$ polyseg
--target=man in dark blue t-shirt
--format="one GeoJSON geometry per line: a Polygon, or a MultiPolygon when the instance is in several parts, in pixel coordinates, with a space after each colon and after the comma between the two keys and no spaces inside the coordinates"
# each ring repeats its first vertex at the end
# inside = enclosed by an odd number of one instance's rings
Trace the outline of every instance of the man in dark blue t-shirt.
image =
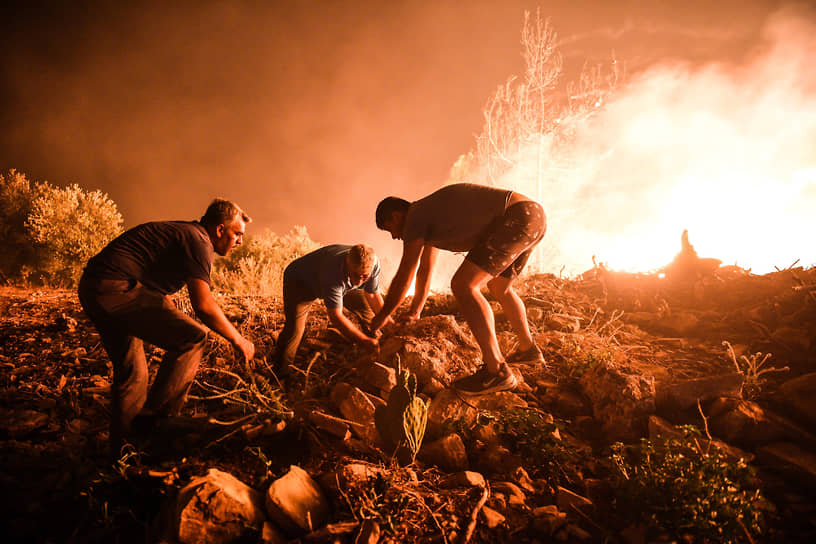
{"type": "Polygon", "coordinates": [[[196,314],[205,325],[229,341],[239,356],[249,362],[254,358],[254,345],[240,334],[223,313],[210,291],[210,272],[214,254],[225,255],[242,242],[246,224],[251,219],[234,203],[216,198],[199,221],[172,221],[144,223],[120,235],[89,261],[81,278],[78,293],[84,310],[96,327],[113,365],[111,445],[115,456],[134,426],[148,428],[160,418],[176,414],[181,408],[198,368],[206,344],[207,328],[177,309],[168,296],[186,285],[196,314]],[[143,347],[143,340],[164,349],[165,353],[152,387],[148,390],[148,368],[143,347]]]}
{"type": "Polygon", "coordinates": [[[285,325],[278,337],[274,362],[285,372],[294,359],[303,335],[310,307],[313,301],[319,298],[323,300],[331,323],[349,340],[374,349],[378,348],[378,338],[367,335],[343,314],[343,298],[348,292],[355,289],[361,289],[371,310],[377,312],[382,308],[383,300],[378,291],[380,267],[376,256],[371,248],[361,244],[353,246],[336,244],[320,248],[291,262],[284,271],[283,285],[285,325]]]}

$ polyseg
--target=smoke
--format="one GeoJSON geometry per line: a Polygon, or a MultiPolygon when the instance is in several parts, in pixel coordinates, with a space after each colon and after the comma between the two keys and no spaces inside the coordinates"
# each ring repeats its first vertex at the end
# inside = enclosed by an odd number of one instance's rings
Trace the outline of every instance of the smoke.
{"type": "Polygon", "coordinates": [[[305,225],[311,237],[323,244],[368,242],[392,262],[399,259],[399,244],[375,229],[373,213],[379,199],[391,194],[418,199],[440,184],[452,160],[468,145],[481,120],[480,107],[492,87],[519,61],[517,30],[523,14],[519,6],[497,9],[488,19],[482,15],[492,2],[454,3],[422,2],[412,3],[326,2],[305,0],[297,2],[141,2],[137,4],[96,2],[44,7],[35,2],[10,18],[10,33],[0,37],[0,98],[9,98],[0,103],[0,168],[15,168],[33,179],[103,190],[119,205],[127,227],[149,220],[197,218],[215,195],[235,200],[255,219],[249,233],[268,228],[282,235],[295,225],[305,225]]]}
{"type": "MultiPolygon", "coordinates": [[[[762,43],[739,65],[710,62],[701,67],[679,62],[657,64],[630,79],[594,117],[571,127],[575,136],[566,144],[551,137],[543,143],[550,158],[541,198],[548,213],[549,231],[541,247],[546,271],[578,273],[592,266],[592,255],[615,270],[650,271],[668,264],[680,248],[680,235],[685,228],[700,257],[714,257],[761,274],[793,264],[816,264],[816,247],[808,240],[816,230],[816,121],[816,72],[809,68],[816,42],[815,20],[802,10],[788,9],[775,13],[763,28],[762,43]]],[[[537,189],[531,175],[538,147],[534,145],[501,183],[535,196],[537,189]]]]}
{"type": "MultiPolygon", "coordinates": [[[[384,195],[421,198],[440,186],[451,164],[470,147],[482,124],[481,107],[497,85],[524,68],[518,36],[524,11],[538,7],[532,0],[452,2],[303,2],[122,2],[22,3],[0,19],[8,25],[0,35],[0,162],[35,179],[103,190],[118,204],[128,227],[147,220],[197,218],[215,195],[235,199],[255,219],[249,232],[268,228],[281,234],[300,224],[320,243],[369,243],[389,263],[398,263],[400,246],[374,227],[373,210],[384,195]]],[[[764,211],[743,210],[758,239],[770,231],[760,229],[788,220],[790,233],[805,228],[793,219],[804,215],[813,197],[813,160],[804,142],[813,140],[812,89],[805,63],[813,24],[782,13],[768,27],[763,50],[742,67],[663,65],[635,78],[592,122],[576,126],[572,142],[545,142],[551,158],[541,197],[551,224],[544,242],[549,271],[586,269],[593,253],[619,267],[655,265],[619,259],[626,252],[615,244],[632,243],[659,264],[677,248],[683,227],[700,253],[751,266],[747,259],[764,253],[757,247],[727,255],[733,244],[705,246],[721,226],[690,222],[691,212],[658,231],[656,220],[671,219],[677,201],[666,203],[667,192],[715,184],[710,175],[742,177],[742,186],[720,201],[719,209],[747,207],[748,188],[768,187],[769,178],[796,192],[788,196],[790,214],[781,218],[764,211]],[[646,231],[655,233],[653,248],[639,239],[646,231]]],[[[565,36],[565,59],[599,59],[615,48],[621,60],[640,65],[680,49],[698,59],[716,57],[725,46],[738,42],[776,0],[758,2],[666,3],[632,6],[611,2],[570,2],[541,10],[565,36]]],[[[505,184],[537,197],[539,187],[528,181],[510,180],[505,184]]],[[[781,267],[797,256],[783,254],[772,260],[781,267]]],[[[786,207],[775,202],[772,214],[786,207]]],[[[767,189],[778,200],[783,192],[767,189]]],[[[443,286],[450,277],[439,273],[443,286]]]]}

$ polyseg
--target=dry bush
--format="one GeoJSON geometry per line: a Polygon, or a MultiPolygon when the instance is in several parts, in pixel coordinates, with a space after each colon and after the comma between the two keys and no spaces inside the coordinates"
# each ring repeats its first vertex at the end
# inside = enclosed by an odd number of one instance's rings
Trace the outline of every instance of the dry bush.
{"type": "Polygon", "coordinates": [[[282,292],[282,277],[285,267],[293,260],[317,248],[320,244],[310,239],[305,226],[296,226],[287,234],[280,236],[270,231],[257,235],[247,237],[242,245],[235,249],[226,257],[215,262],[212,274],[212,285],[219,291],[239,295],[280,296],[282,292]]]}
{"type": "Polygon", "coordinates": [[[60,189],[45,182],[30,182],[25,175],[12,169],[6,176],[0,175],[0,241],[5,249],[0,260],[0,271],[6,280],[27,282],[31,279],[44,284],[58,286],[71,286],[75,285],[87,261],[122,231],[123,220],[114,202],[100,191],[87,191],[75,184],[60,189]]]}
{"type": "Polygon", "coordinates": [[[6,175],[0,174],[0,244],[4,249],[0,254],[0,276],[4,279],[16,279],[21,277],[23,271],[33,268],[35,253],[25,228],[25,222],[31,210],[32,201],[39,195],[39,186],[30,182],[24,174],[12,169],[6,175]]]}
{"type": "Polygon", "coordinates": [[[26,221],[26,229],[37,250],[36,270],[42,275],[44,281],[53,285],[73,286],[77,284],[86,263],[122,231],[123,219],[114,202],[105,194],[98,190],[86,191],[76,184],[61,188],[43,184],[42,194],[33,201],[31,210],[26,221]]]}

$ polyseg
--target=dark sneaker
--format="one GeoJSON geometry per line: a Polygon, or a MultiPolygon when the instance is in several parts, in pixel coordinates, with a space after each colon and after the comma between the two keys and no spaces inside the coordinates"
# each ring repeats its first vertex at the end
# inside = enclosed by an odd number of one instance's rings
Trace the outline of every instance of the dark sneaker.
{"type": "Polygon", "coordinates": [[[506,364],[501,366],[499,372],[495,374],[489,372],[485,366],[472,375],[460,379],[454,382],[453,387],[460,393],[464,395],[471,396],[479,395],[503,391],[513,390],[517,385],[517,378],[506,364]]]}
{"type": "Polygon", "coordinates": [[[507,363],[520,364],[542,363],[546,362],[541,351],[535,344],[532,347],[524,351],[517,351],[509,355],[506,359],[507,363]]]}

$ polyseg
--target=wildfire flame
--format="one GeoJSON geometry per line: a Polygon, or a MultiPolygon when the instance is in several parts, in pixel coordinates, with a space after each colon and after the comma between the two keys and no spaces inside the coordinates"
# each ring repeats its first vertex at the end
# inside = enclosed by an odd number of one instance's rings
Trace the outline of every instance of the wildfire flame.
{"type": "Polygon", "coordinates": [[[816,27],[782,15],[767,27],[765,48],[741,67],[673,65],[657,66],[633,78],[592,118],[575,124],[574,138],[565,145],[548,136],[544,145],[533,144],[499,183],[541,200],[548,215],[549,229],[538,255],[543,271],[579,273],[592,266],[592,255],[612,269],[632,271],[654,271],[668,264],[680,249],[680,234],[687,228],[699,257],[711,257],[761,274],[798,263],[807,266],[816,264],[816,213],[816,74],[808,67],[812,51],[816,50],[816,27]],[[547,154],[545,172],[536,169],[538,152],[543,148],[547,154]]]}

